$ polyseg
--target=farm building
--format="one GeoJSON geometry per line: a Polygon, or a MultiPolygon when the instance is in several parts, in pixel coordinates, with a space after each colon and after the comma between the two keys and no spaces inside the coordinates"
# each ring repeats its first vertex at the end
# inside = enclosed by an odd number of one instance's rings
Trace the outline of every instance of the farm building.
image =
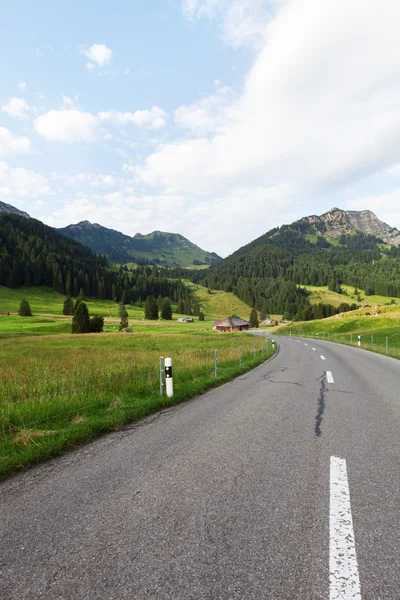
{"type": "Polygon", "coordinates": [[[248,330],[250,325],[248,322],[236,316],[232,316],[223,320],[215,321],[213,325],[213,330],[221,332],[228,332],[248,330]]]}

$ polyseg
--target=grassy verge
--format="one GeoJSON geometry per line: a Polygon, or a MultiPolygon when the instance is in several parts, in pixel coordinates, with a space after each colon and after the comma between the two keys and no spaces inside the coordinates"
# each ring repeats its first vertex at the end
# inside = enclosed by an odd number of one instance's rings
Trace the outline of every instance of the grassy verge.
{"type": "Polygon", "coordinates": [[[68,335],[29,337],[0,340],[0,367],[2,375],[0,386],[0,479],[15,471],[56,455],[84,442],[104,431],[117,430],[124,424],[138,419],[171,404],[176,404],[229,380],[261,363],[272,354],[272,348],[266,349],[266,340],[254,338],[245,334],[220,334],[199,331],[185,334],[163,333],[109,334],[73,336],[68,335]],[[174,377],[174,396],[171,400],[159,395],[159,355],[172,357],[174,377]],[[213,349],[218,349],[218,378],[214,377],[213,349]],[[242,366],[239,365],[239,346],[242,350],[242,366]]]}
{"type": "Polygon", "coordinates": [[[370,312],[366,309],[346,313],[325,319],[306,322],[292,323],[286,326],[275,328],[275,332],[280,335],[289,335],[321,339],[333,342],[362,348],[399,359],[400,355],[400,312],[398,306],[382,307],[379,312],[370,312]]]}

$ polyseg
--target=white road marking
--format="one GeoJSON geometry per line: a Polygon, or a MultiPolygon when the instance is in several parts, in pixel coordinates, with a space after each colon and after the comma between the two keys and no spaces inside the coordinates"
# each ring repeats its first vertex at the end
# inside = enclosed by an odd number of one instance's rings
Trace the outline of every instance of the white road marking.
{"type": "Polygon", "coordinates": [[[334,381],[333,376],[331,371],[326,371],[326,374],[328,383],[334,383],[334,381]]]}
{"type": "Polygon", "coordinates": [[[314,351],[316,351],[316,349],[314,348],[311,349],[314,351]]]}
{"type": "Polygon", "coordinates": [[[361,592],[355,544],[346,464],[346,460],[331,456],[330,461],[330,541],[329,552],[330,574],[330,600],[361,600],[361,592]]]}
{"type": "Polygon", "coordinates": [[[324,356],[322,355],[320,355],[320,357],[322,360],[326,360],[324,356]]]}
{"type": "Polygon", "coordinates": [[[306,343],[303,344],[306,346],[308,346],[308,344],[306,343]]]}

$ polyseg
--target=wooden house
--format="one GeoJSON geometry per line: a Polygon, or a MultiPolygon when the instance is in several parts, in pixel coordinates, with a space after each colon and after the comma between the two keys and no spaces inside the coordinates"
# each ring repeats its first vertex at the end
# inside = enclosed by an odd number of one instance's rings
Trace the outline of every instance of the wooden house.
{"type": "Polygon", "coordinates": [[[230,332],[248,330],[250,326],[249,322],[246,321],[236,316],[232,316],[225,319],[218,321],[213,322],[213,330],[221,332],[230,332]]]}

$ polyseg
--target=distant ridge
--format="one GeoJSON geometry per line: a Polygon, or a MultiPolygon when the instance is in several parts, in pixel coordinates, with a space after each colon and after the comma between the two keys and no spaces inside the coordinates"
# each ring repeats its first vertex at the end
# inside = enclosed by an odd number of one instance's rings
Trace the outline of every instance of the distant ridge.
{"type": "Polygon", "coordinates": [[[154,231],[146,235],[139,233],[132,237],[115,230],[107,228],[101,225],[87,221],[83,221],[57,230],[63,235],[86,245],[97,253],[103,254],[112,261],[121,264],[132,262],[140,264],[153,264],[168,267],[211,266],[216,264],[222,260],[216,253],[203,250],[182,235],[178,234],[159,231],[154,231]]]}
{"type": "Polygon", "coordinates": [[[25,212],[20,210],[13,206],[2,202],[0,200],[0,213],[4,212],[8,214],[15,214],[23,217],[30,218],[29,214],[25,212]]]}

